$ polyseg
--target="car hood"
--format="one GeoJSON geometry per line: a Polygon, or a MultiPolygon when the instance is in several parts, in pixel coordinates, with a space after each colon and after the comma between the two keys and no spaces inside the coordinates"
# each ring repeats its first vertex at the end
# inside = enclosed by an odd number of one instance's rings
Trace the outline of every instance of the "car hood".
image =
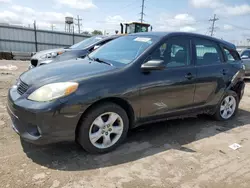
{"type": "Polygon", "coordinates": [[[41,66],[34,69],[32,69],[24,73],[20,76],[20,79],[27,84],[31,86],[33,85],[38,86],[50,83],[59,82],[78,80],[79,81],[87,78],[87,77],[112,71],[113,70],[117,68],[118,67],[108,65],[103,63],[99,63],[94,61],[90,61],[86,59],[78,59],[76,60],[72,60],[61,62],[54,63],[47,65],[41,66]]]}
{"type": "Polygon", "coordinates": [[[58,49],[53,49],[40,51],[38,52],[34,55],[33,55],[31,59],[40,59],[40,57],[46,54],[55,52],[59,52],[65,50],[64,48],[56,48],[58,49]]]}

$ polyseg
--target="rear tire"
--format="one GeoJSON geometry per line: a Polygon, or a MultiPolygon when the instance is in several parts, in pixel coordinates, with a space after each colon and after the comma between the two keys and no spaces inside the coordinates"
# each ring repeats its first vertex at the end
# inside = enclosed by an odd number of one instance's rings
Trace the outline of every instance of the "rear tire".
{"type": "Polygon", "coordinates": [[[129,127],[129,120],[127,114],[124,109],[117,105],[113,103],[104,103],[96,106],[92,109],[84,116],[79,129],[78,130],[77,139],[79,144],[87,151],[94,154],[97,153],[105,153],[113,150],[121,144],[126,138],[129,127]]]}
{"type": "Polygon", "coordinates": [[[227,94],[226,93],[220,102],[218,106],[215,114],[213,115],[215,119],[221,121],[225,121],[231,119],[237,113],[238,109],[239,102],[239,98],[236,92],[230,90],[227,94]]]}

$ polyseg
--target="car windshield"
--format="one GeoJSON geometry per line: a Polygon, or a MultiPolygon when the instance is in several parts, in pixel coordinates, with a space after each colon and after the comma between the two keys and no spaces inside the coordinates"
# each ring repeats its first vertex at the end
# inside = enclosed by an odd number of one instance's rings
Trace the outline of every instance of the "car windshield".
{"type": "Polygon", "coordinates": [[[104,45],[97,50],[93,52],[89,55],[90,58],[95,59],[100,59],[108,61],[121,63],[124,64],[129,64],[148,48],[148,47],[153,45],[158,39],[157,37],[147,36],[123,36],[104,45]]]}
{"type": "Polygon", "coordinates": [[[78,43],[73,45],[74,46],[69,47],[72,49],[83,49],[91,45],[92,44],[93,44],[103,39],[103,37],[97,36],[93,36],[95,37],[91,37],[84,40],[78,43]]]}

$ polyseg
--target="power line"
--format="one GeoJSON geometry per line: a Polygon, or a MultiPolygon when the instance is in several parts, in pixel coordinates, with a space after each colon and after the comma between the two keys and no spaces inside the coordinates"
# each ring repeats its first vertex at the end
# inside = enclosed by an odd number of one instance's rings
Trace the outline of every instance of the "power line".
{"type": "Polygon", "coordinates": [[[209,30],[208,30],[203,34],[206,35],[209,33],[209,30]]]}
{"type": "Polygon", "coordinates": [[[142,7],[141,5],[142,9],[140,15],[141,13],[141,20],[140,18],[141,23],[144,21],[143,18],[145,14],[144,13],[144,6],[145,8],[144,4],[145,0],[142,0],[142,7]]]}
{"type": "Polygon", "coordinates": [[[250,30],[250,28],[248,28],[236,25],[226,22],[225,23],[239,29],[244,30],[250,30]]]}
{"type": "Polygon", "coordinates": [[[211,31],[211,36],[215,35],[214,34],[215,26],[215,22],[219,20],[219,18],[216,18],[216,14],[214,14],[214,18],[213,19],[209,19],[210,22],[211,20],[212,24],[211,30],[210,33],[211,31]]]}
{"type": "Polygon", "coordinates": [[[76,19],[74,19],[78,22],[75,24],[78,28],[78,33],[81,33],[81,29],[82,23],[79,23],[83,20],[81,19],[80,18],[78,14],[76,19]]]}

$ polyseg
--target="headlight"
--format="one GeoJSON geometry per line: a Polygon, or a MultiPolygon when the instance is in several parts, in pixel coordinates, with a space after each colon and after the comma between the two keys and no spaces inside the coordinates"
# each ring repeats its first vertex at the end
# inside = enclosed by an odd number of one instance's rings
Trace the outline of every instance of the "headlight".
{"type": "Polygon", "coordinates": [[[50,54],[52,55],[50,56],[54,57],[58,55],[58,53],[54,52],[50,54]]]}
{"type": "Polygon", "coordinates": [[[30,100],[41,102],[51,101],[52,100],[62,97],[67,96],[73,93],[77,90],[78,86],[78,83],[74,82],[63,82],[59,83],[54,83],[42,86],[29,95],[28,98],[30,100]]]}
{"type": "Polygon", "coordinates": [[[47,54],[43,55],[39,58],[43,59],[46,59],[47,58],[47,54]]]}
{"type": "Polygon", "coordinates": [[[43,55],[40,57],[41,59],[54,58],[59,55],[63,54],[65,52],[61,51],[59,52],[54,52],[43,55]]]}

